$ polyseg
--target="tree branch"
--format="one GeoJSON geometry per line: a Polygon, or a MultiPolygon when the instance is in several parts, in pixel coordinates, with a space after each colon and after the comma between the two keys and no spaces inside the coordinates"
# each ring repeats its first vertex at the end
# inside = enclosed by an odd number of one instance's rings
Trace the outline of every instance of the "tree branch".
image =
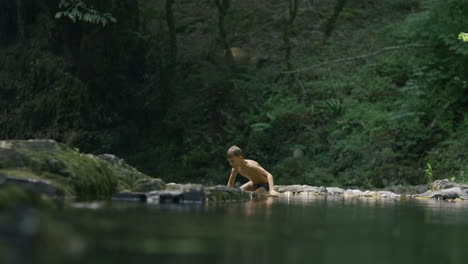
{"type": "Polygon", "coordinates": [[[427,45],[417,44],[409,44],[407,45],[395,46],[391,46],[383,48],[377,51],[357,56],[337,59],[323,62],[302,68],[299,68],[294,70],[282,72],[284,74],[290,74],[295,73],[302,72],[314,69],[325,65],[338,63],[356,60],[363,59],[375,56],[385,52],[403,49],[416,48],[422,48],[431,47],[427,45]]]}

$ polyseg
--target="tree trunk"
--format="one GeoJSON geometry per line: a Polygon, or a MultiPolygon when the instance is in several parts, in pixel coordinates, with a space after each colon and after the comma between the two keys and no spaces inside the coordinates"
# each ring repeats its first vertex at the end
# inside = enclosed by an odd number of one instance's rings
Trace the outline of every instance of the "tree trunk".
{"type": "Polygon", "coordinates": [[[283,37],[284,47],[285,53],[285,57],[286,71],[292,71],[291,55],[292,51],[292,47],[290,39],[290,36],[291,28],[294,23],[295,19],[297,15],[298,5],[299,0],[289,0],[289,17],[288,17],[284,28],[283,37]]]}
{"type": "Polygon", "coordinates": [[[215,3],[218,9],[218,27],[220,38],[221,43],[224,50],[224,55],[227,61],[231,66],[233,62],[233,57],[231,49],[227,39],[227,34],[225,28],[225,20],[227,13],[228,9],[230,8],[230,4],[231,0],[215,0],[215,3]]]}
{"type": "Polygon", "coordinates": [[[17,18],[18,36],[20,41],[19,41],[20,43],[24,40],[25,36],[25,23],[23,17],[23,5],[22,0],[17,0],[16,3],[16,14],[17,18]]]}
{"type": "Polygon", "coordinates": [[[347,1],[348,0],[337,0],[336,5],[335,3],[334,11],[331,17],[325,22],[324,27],[325,40],[330,36],[336,25],[336,22],[347,1]]]}
{"type": "Polygon", "coordinates": [[[167,66],[168,68],[169,78],[169,82],[172,82],[172,79],[175,74],[175,69],[177,57],[177,39],[175,27],[175,23],[173,9],[174,0],[166,0],[165,11],[166,9],[166,18],[169,34],[169,57],[167,66]]]}

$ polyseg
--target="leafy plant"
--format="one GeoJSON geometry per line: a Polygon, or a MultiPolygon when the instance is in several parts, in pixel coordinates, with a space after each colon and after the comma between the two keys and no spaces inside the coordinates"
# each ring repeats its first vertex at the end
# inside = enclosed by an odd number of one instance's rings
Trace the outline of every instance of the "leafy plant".
{"type": "Polygon", "coordinates": [[[63,10],[58,12],[57,12],[55,16],[58,19],[63,16],[68,18],[74,22],[81,21],[87,22],[95,24],[101,24],[104,26],[110,22],[115,23],[117,20],[109,13],[102,13],[91,7],[87,5],[81,0],[61,0],[59,4],[59,8],[63,10]]]}
{"type": "Polygon", "coordinates": [[[432,165],[431,167],[430,163],[427,163],[426,166],[425,170],[425,174],[428,184],[432,184],[434,179],[433,174],[432,165]]]}
{"type": "Polygon", "coordinates": [[[462,33],[464,32],[460,33],[458,36],[458,40],[459,39],[465,42],[468,42],[468,33],[462,33]]]}

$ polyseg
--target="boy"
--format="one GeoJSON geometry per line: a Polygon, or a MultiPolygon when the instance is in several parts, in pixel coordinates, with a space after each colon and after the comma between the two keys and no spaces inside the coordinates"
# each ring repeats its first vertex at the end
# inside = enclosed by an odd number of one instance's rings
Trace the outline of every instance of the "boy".
{"type": "Polygon", "coordinates": [[[238,173],[243,176],[251,180],[239,188],[246,191],[253,191],[257,193],[266,192],[273,195],[279,195],[274,189],[274,185],[273,176],[256,162],[252,160],[244,159],[244,155],[241,149],[234,145],[229,148],[227,152],[227,158],[232,168],[227,185],[229,188],[234,186],[235,179],[238,173]]]}

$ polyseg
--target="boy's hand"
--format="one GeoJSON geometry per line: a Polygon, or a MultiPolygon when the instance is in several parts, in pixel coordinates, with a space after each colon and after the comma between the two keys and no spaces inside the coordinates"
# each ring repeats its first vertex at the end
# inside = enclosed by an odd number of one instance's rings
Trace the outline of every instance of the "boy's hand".
{"type": "Polygon", "coordinates": [[[272,191],[269,191],[270,196],[271,195],[277,196],[281,193],[279,193],[274,190],[270,190],[272,191]]]}

